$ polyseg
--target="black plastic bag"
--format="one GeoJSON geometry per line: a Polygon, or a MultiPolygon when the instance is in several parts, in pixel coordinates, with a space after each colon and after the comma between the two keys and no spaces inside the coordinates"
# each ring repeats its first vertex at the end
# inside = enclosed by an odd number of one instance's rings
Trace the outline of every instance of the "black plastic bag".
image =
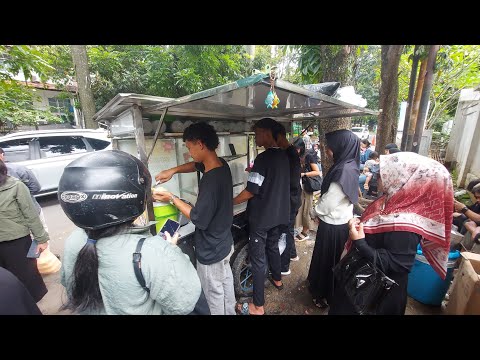
{"type": "MultiPolygon", "coordinates": [[[[304,191],[308,193],[312,193],[321,189],[321,186],[323,181],[322,177],[318,175],[312,177],[308,177],[306,175],[302,177],[303,189],[304,191]]],[[[306,165],[306,169],[308,173],[309,172],[312,171],[309,165],[306,165]]]]}

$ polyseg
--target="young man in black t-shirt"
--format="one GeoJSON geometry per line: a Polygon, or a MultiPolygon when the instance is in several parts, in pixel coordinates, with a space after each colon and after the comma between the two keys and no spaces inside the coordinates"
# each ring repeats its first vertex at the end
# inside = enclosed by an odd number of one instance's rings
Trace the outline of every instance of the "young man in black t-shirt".
{"type": "Polygon", "coordinates": [[[235,315],[235,299],[233,277],[229,261],[233,251],[233,238],[231,232],[231,228],[233,220],[233,189],[231,173],[228,164],[222,159],[218,157],[215,151],[219,143],[218,137],[212,126],[205,123],[195,123],[186,128],[183,135],[183,139],[194,161],[163,171],[156,175],[155,180],[162,182],[170,180],[174,174],[201,171],[203,175],[200,181],[198,197],[194,208],[169,192],[153,193],[154,199],[160,201],[169,201],[177,207],[195,226],[195,249],[197,261],[197,271],[212,315],[235,315]]]}
{"type": "Polygon", "coordinates": [[[294,229],[296,216],[301,204],[301,193],[302,191],[300,183],[301,166],[299,154],[294,146],[290,144],[286,137],[286,132],[284,126],[278,123],[279,131],[277,138],[277,145],[286,152],[289,161],[290,173],[290,209],[289,222],[281,232],[286,234],[286,246],[284,251],[281,255],[281,275],[290,275],[290,261],[298,261],[299,259],[296,250],[294,229]]]}
{"type": "Polygon", "coordinates": [[[280,256],[278,244],[281,227],[289,223],[290,203],[290,189],[289,162],[285,151],[279,148],[276,143],[277,134],[279,130],[277,122],[269,118],[263,118],[254,124],[255,138],[257,146],[263,146],[266,150],[257,156],[248,178],[247,187],[233,199],[234,204],[238,204],[248,200],[247,210],[249,225],[249,252],[253,282],[253,304],[244,303],[237,310],[244,314],[264,314],[264,283],[267,264],[266,257],[272,274],[270,280],[277,289],[281,290],[283,286],[281,279],[280,256]]]}

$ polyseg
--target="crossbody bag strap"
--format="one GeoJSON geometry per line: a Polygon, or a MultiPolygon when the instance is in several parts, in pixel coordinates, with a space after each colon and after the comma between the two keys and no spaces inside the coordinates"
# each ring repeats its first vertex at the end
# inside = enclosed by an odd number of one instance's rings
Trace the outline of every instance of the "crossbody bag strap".
{"type": "Polygon", "coordinates": [[[144,289],[148,292],[150,292],[150,288],[146,287],[146,283],[143,274],[141,270],[141,249],[145,240],[145,238],[141,238],[138,242],[136,248],[135,253],[133,253],[133,262],[134,272],[137,279],[137,280],[142,287],[144,289]]]}
{"type": "Polygon", "coordinates": [[[374,251],[374,263],[373,261],[374,270],[378,269],[377,268],[376,265],[377,267],[377,257],[379,261],[379,267],[381,271],[385,273],[385,269],[382,262],[381,258],[376,249],[374,251]]]}

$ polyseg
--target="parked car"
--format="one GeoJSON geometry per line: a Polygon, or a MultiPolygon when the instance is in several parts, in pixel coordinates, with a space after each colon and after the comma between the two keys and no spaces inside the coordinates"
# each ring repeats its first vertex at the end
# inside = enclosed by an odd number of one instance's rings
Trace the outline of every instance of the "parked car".
{"type": "Polygon", "coordinates": [[[369,132],[368,128],[364,127],[353,127],[352,126],[351,131],[355,134],[361,139],[367,139],[368,141],[369,136],[369,132]]]}
{"type": "Polygon", "coordinates": [[[39,181],[41,186],[41,192],[35,196],[40,196],[57,192],[59,180],[66,165],[88,152],[111,149],[111,141],[107,136],[107,132],[102,129],[95,130],[77,129],[69,130],[44,130],[17,132],[0,137],[0,146],[5,152],[6,161],[18,163],[30,168],[39,181]]]}

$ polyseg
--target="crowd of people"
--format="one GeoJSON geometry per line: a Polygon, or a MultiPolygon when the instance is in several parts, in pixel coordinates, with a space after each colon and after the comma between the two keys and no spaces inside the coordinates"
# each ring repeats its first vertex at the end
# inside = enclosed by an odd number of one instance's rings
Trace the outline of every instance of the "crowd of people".
{"type": "MultiPolygon", "coordinates": [[[[212,126],[202,122],[187,126],[182,137],[193,161],[162,171],[155,176],[156,182],[165,183],[178,173],[201,172],[197,200],[194,206],[168,191],[153,192],[154,200],[173,203],[195,226],[195,267],[177,245],[178,234],[159,233],[151,237],[147,227],[134,226],[133,221],[145,212],[147,195],[151,190],[151,176],[145,165],[134,156],[115,150],[88,154],[66,166],[59,185],[59,198],[62,209],[78,228],[66,239],[60,281],[65,287],[68,300],[63,307],[79,314],[164,314],[265,315],[265,279],[279,291],[284,289],[282,277],[291,274],[290,262],[300,260],[295,244],[309,239],[312,231],[317,231],[307,279],[309,292],[316,307],[329,309],[329,314],[357,314],[339,283],[335,280],[332,270],[345,254],[354,248],[369,261],[380,257],[384,273],[399,284],[382,302],[377,314],[405,314],[408,275],[413,265],[418,244],[422,246],[426,258],[441,277],[445,278],[452,218],[459,229],[480,237],[480,180],[468,184],[478,203],[468,207],[454,200],[451,177],[445,167],[434,160],[414,153],[400,151],[395,144],[387,144],[384,155],[371,150],[368,140],[361,140],[349,130],[338,130],[325,134],[326,156],[333,160],[333,165],[323,174],[317,144],[311,141],[309,133],[289,143],[284,126],[270,118],[263,118],[253,125],[256,145],[265,149],[255,159],[249,171],[246,186],[237,196],[233,197],[231,172],[227,162],[216,154],[219,138],[212,126]],[[234,249],[232,233],[233,206],[247,201],[249,259],[253,280],[253,301],[236,303],[232,270],[229,263],[234,249]],[[323,176],[318,203],[314,204],[313,193],[306,190],[303,184],[306,177],[323,176]],[[353,209],[359,198],[367,195],[374,200],[358,219],[353,216],[353,209]],[[84,198],[74,202],[70,196],[73,192],[85,194],[84,198]],[[127,195],[102,200],[102,193],[127,195]],[[280,253],[279,238],[286,236],[285,249],[280,253]],[[435,212],[429,207],[435,203],[435,212]]],[[[0,286],[9,281],[12,290],[8,296],[23,299],[11,309],[12,313],[39,314],[36,304],[48,292],[34,260],[25,256],[34,236],[38,243],[38,253],[46,249],[49,238],[36,203],[27,186],[35,185],[32,176],[24,169],[13,169],[0,160],[0,219],[5,226],[0,227],[0,286]]],[[[10,297],[3,304],[16,303],[10,297]]]]}

